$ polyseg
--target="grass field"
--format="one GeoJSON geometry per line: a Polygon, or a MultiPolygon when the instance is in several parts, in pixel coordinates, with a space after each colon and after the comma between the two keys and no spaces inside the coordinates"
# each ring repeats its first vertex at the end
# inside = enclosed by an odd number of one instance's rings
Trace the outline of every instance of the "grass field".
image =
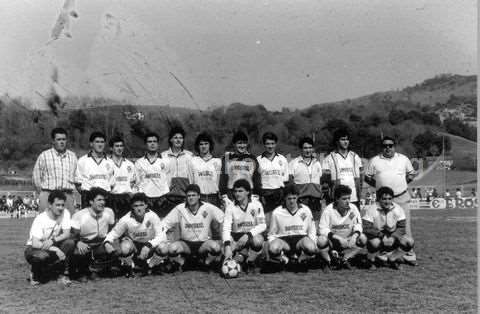
{"type": "Polygon", "coordinates": [[[66,289],[54,282],[31,288],[26,280],[29,269],[23,257],[23,250],[31,220],[0,219],[0,250],[3,262],[0,271],[0,312],[23,313],[86,313],[215,312],[289,312],[398,312],[433,313],[476,312],[477,256],[475,210],[415,210],[413,214],[413,227],[419,263],[417,267],[404,266],[398,271],[385,268],[372,271],[358,269],[337,271],[326,274],[319,270],[299,274],[289,273],[250,275],[226,281],[217,275],[198,272],[188,272],[131,279],[123,278],[109,279],[83,284],[76,283],[66,289]]]}

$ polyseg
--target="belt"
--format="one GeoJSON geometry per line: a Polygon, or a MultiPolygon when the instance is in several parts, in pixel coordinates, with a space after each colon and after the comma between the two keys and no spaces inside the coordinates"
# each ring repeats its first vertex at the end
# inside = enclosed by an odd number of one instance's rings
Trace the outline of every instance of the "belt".
{"type": "Polygon", "coordinates": [[[41,189],[41,191],[50,192],[56,191],[60,191],[64,193],[69,193],[67,194],[73,193],[73,189],[57,189],[53,190],[47,189],[41,189]]]}
{"type": "Polygon", "coordinates": [[[407,191],[408,190],[404,190],[404,191],[398,194],[394,195],[394,198],[399,197],[406,193],[407,191]]]}

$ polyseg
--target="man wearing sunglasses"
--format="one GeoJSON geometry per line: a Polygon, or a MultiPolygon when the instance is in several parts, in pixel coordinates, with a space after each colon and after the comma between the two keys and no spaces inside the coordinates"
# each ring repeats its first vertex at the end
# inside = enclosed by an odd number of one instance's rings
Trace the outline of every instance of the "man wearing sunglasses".
{"type": "MultiPolygon", "coordinates": [[[[407,190],[408,184],[412,181],[416,174],[410,161],[405,155],[395,152],[395,141],[392,137],[385,136],[382,140],[382,152],[371,159],[365,173],[365,180],[369,185],[378,189],[383,186],[390,187],[394,193],[393,202],[399,205],[404,209],[406,218],[406,234],[412,238],[409,202],[411,197],[407,190]]],[[[404,257],[405,261],[415,265],[417,260],[415,254],[412,249],[404,257]]]]}

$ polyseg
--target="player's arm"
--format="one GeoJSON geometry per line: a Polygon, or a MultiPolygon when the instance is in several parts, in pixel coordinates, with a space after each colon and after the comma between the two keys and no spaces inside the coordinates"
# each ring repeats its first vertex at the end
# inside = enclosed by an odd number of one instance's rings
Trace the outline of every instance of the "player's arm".
{"type": "Polygon", "coordinates": [[[374,178],[376,171],[375,173],[374,160],[375,156],[374,158],[372,158],[368,164],[368,165],[365,172],[365,179],[364,179],[366,183],[373,187],[376,187],[376,181],[374,178]]]}
{"type": "Polygon", "coordinates": [[[47,250],[53,245],[53,241],[52,240],[48,238],[49,239],[42,240],[43,234],[43,229],[38,219],[35,219],[32,224],[31,228],[30,233],[32,244],[32,248],[47,250]]]}
{"type": "Polygon", "coordinates": [[[232,228],[233,216],[230,205],[229,207],[228,205],[225,210],[224,218],[223,222],[222,231],[222,239],[225,245],[229,245],[231,240],[231,232],[232,228]]]}
{"type": "Polygon", "coordinates": [[[180,223],[180,213],[176,206],[171,211],[161,222],[162,223],[163,231],[164,232],[166,233],[169,229],[173,228],[176,224],[180,223]]]}
{"type": "Polygon", "coordinates": [[[142,184],[145,178],[145,172],[141,165],[140,160],[137,160],[134,165],[135,173],[135,185],[134,189],[138,192],[143,192],[141,188],[141,184],[142,184]]]}
{"type": "Polygon", "coordinates": [[[316,242],[317,231],[316,229],[315,222],[311,213],[310,211],[308,219],[309,221],[309,222],[307,230],[307,234],[308,236],[312,241],[316,242]]]}
{"type": "Polygon", "coordinates": [[[268,241],[271,241],[277,238],[278,238],[278,229],[279,231],[277,216],[276,218],[275,211],[272,215],[271,219],[270,226],[268,234],[268,241]]]}
{"type": "Polygon", "coordinates": [[[396,225],[396,230],[390,235],[396,238],[399,238],[405,235],[406,233],[406,220],[404,219],[400,220],[399,220],[396,225]]]}
{"type": "Polygon", "coordinates": [[[156,215],[152,215],[152,219],[153,227],[155,234],[154,238],[147,242],[151,245],[152,248],[157,248],[160,243],[168,241],[167,240],[166,233],[163,229],[163,226],[161,221],[159,217],[155,214],[156,215]]]}
{"type": "Polygon", "coordinates": [[[43,176],[45,165],[44,159],[45,159],[43,152],[37,159],[33,169],[32,178],[34,185],[37,189],[37,190],[41,190],[41,185],[43,180],[43,176]]]}
{"type": "Polygon", "coordinates": [[[322,213],[319,221],[318,234],[321,235],[329,237],[331,232],[330,227],[330,223],[328,213],[328,211],[324,210],[322,213]]]}
{"type": "Polygon", "coordinates": [[[109,243],[113,245],[114,242],[127,232],[128,227],[126,221],[122,219],[121,218],[113,228],[114,229],[110,230],[106,237],[104,241],[104,243],[109,243]]]}
{"type": "Polygon", "coordinates": [[[284,186],[288,185],[290,179],[289,172],[289,166],[288,162],[286,158],[284,158],[283,170],[283,174],[282,172],[284,186]]]}
{"type": "Polygon", "coordinates": [[[194,182],[194,178],[193,167],[192,158],[190,158],[187,163],[187,177],[190,184],[193,184],[194,182]]]}
{"type": "Polygon", "coordinates": [[[415,177],[417,174],[413,167],[413,166],[410,160],[406,157],[405,156],[406,162],[406,180],[407,184],[411,182],[415,177]]]}
{"type": "Polygon", "coordinates": [[[261,174],[259,170],[259,164],[255,156],[251,155],[251,159],[253,164],[254,169],[252,177],[253,189],[253,194],[260,195],[261,190],[262,186],[261,179],[261,174]]]}
{"type": "Polygon", "coordinates": [[[228,190],[228,182],[227,165],[227,161],[229,157],[227,152],[225,154],[222,158],[221,166],[221,170],[219,182],[219,190],[221,195],[226,195],[228,190]]]}
{"type": "Polygon", "coordinates": [[[77,163],[77,166],[75,172],[75,185],[78,191],[81,192],[82,185],[86,182],[88,181],[88,177],[85,174],[85,169],[84,164],[83,164],[85,159],[81,157],[77,163]]]}
{"type": "Polygon", "coordinates": [[[265,216],[263,206],[262,206],[259,201],[259,209],[260,211],[255,218],[255,222],[256,224],[249,232],[252,237],[262,233],[265,231],[267,226],[266,225],[265,216]]]}
{"type": "Polygon", "coordinates": [[[354,210],[355,216],[353,220],[353,228],[352,228],[354,233],[358,233],[359,236],[363,231],[362,221],[360,213],[357,209],[354,210]]]}
{"type": "Polygon", "coordinates": [[[384,235],[384,233],[375,226],[373,222],[373,218],[368,215],[368,212],[362,219],[362,229],[364,234],[369,238],[374,238],[376,237],[381,239],[384,235]]]}

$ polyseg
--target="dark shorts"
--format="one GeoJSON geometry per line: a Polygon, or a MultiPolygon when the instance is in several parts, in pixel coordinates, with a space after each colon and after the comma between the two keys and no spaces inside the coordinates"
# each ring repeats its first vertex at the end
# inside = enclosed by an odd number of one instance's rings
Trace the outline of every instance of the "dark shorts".
{"type": "Polygon", "coordinates": [[[235,233],[233,231],[231,234],[233,240],[236,242],[244,235],[248,233],[239,232],[235,233]]]}
{"type": "Polygon", "coordinates": [[[115,217],[118,220],[130,211],[130,195],[128,194],[110,194],[107,204],[107,207],[109,207],[114,211],[115,217]]]}
{"type": "Polygon", "coordinates": [[[189,241],[181,240],[189,247],[191,254],[191,255],[195,256],[199,255],[199,250],[201,246],[202,246],[204,242],[200,241],[189,241]]]}
{"type": "Polygon", "coordinates": [[[299,241],[305,237],[307,237],[304,235],[293,235],[291,236],[279,237],[288,244],[290,248],[290,252],[294,252],[297,251],[297,245],[299,241]]]}
{"type": "Polygon", "coordinates": [[[322,206],[321,205],[321,199],[316,197],[306,196],[299,198],[299,201],[309,207],[312,213],[314,221],[318,221],[320,219],[322,206]]]}
{"type": "Polygon", "coordinates": [[[216,206],[219,208],[223,207],[222,206],[222,203],[218,194],[218,193],[214,194],[202,194],[200,195],[200,199],[205,202],[207,202],[216,206]]]}
{"type": "Polygon", "coordinates": [[[277,189],[263,189],[261,192],[261,201],[264,208],[264,212],[267,213],[272,211],[283,203],[283,190],[284,189],[281,188],[277,189]]]}

